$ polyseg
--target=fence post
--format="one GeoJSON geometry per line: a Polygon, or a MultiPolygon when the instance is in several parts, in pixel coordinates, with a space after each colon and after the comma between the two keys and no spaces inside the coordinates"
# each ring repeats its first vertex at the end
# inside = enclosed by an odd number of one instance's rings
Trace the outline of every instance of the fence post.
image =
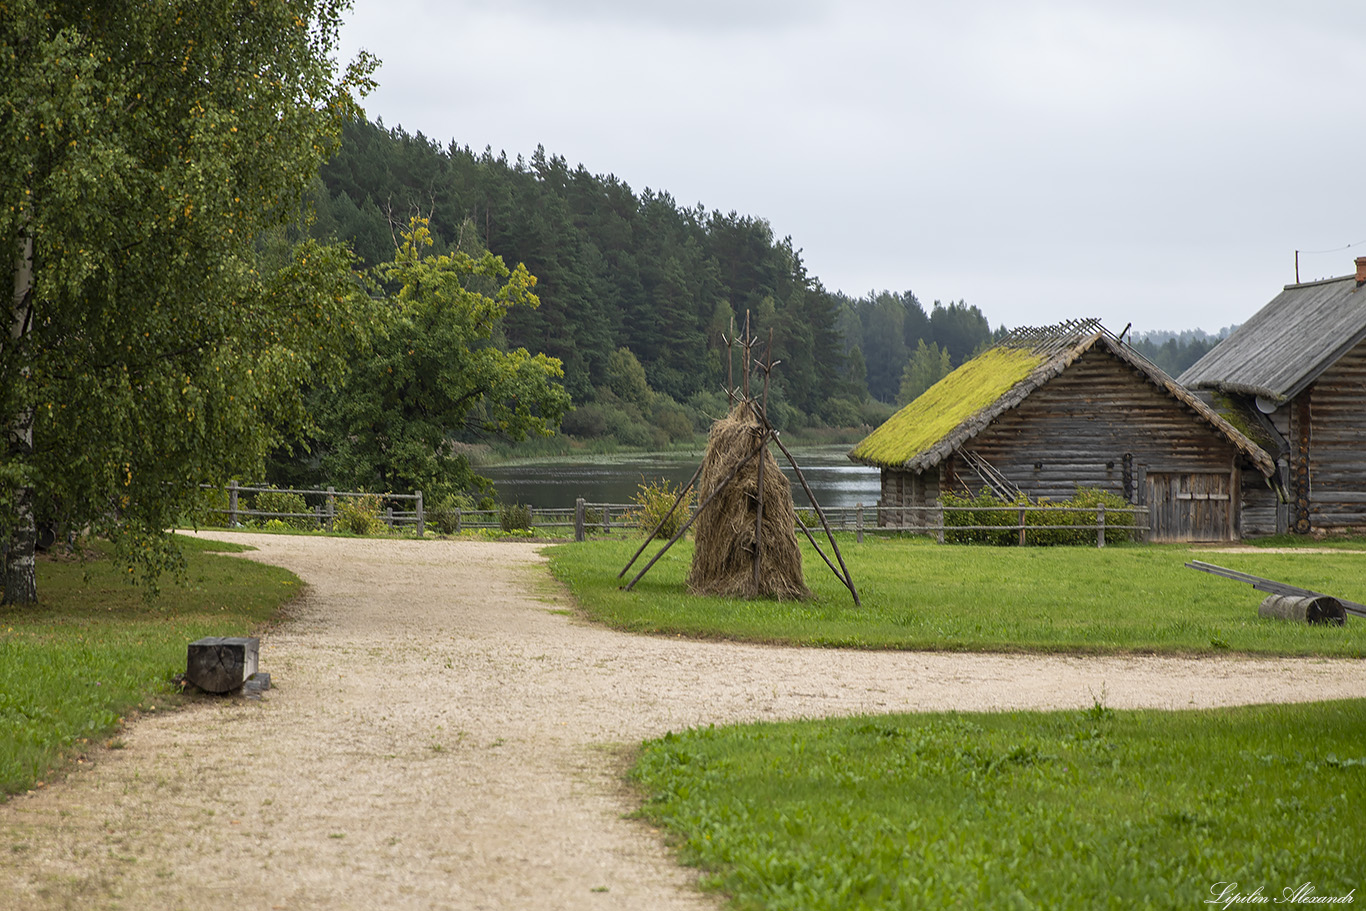
{"type": "Polygon", "coordinates": [[[610,505],[604,503],[603,510],[603,523],[602,528],[604,534],[610,534],[610,505]]]}
{"type": "Polygon", "coordinates": [[[392,529],[394,526],[393,507],[389,505],[386,509],[385,520],[387,525],[392,529]]]}
{"type": "Polygon", "coordinates": [[[336,511],[335,490],[334,486],[328,486],[327,490],[326,513],[326,527],[329,532],[333,531],[336,511]]]}
{"type": "Polygon", "coordinates": [[[856,543],[863,544],[863,528],[864,520],[862,503],[856,504],[856,543]]]}
{"type": "Polygon", "coordinates": [[[237,527],[238,523],[237,517],[238,505],[238,482],[235,480],[230,480],[228,485],[229,491],[229,527],[237,527]]]}
{"type": "Polygon", "coordinates": [[[425,533],[424,504],[422,490],[415,491],[416,501],[416,512],[417,536],[420,538],[424,537],[425,533]]]}
{"type": "Polygon", "coordinates": [[[1018,542],[1019,546],[1026,546],[1026,511],[1023,507],[1019,509],[1018,519],[1019,523],[1019,531],[1018,542]]]}
{"type": "Polygon", "coordinates": [[[1105,547],[1105,530],[1106,516],[1104,504],[1099,504],[1097,511],[1097,547],[1101,548],[1105,547]]]}
{"type": "Polygon", "coordinates": [[[458,505],[455,509],[454,524],[454,533],[458,535],[461,531],[462,520],[461,509],[458,505]]]}

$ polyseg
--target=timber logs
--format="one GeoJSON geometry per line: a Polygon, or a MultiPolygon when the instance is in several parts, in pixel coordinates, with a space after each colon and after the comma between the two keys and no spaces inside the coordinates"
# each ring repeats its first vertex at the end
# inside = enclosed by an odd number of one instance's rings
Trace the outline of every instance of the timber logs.
{"type": "Polygon", "coordinates": [[[1342,626],[1345,622],[1345,611],[1341,603],[1335,598],[1324,595],[1298,596],[1272,594],[1265,598],[1258,609],[1259,616],[1265,618],[1289,620],[1317,624],[1328,624],[1342,626]]]}
{"type": "Polygon", "coordinates": [[[259,664],[259,637],[206,637],[188,644],[186,680],[204,691],[221,694],[235,691],[241,688],[248,678],[257,673],[259,664]]]}

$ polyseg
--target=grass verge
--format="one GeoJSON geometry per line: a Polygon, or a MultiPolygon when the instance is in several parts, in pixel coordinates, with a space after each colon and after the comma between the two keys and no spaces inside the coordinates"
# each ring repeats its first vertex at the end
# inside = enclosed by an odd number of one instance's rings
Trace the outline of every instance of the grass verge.
{"type": "Polygon", "coordinates": [[[1366,801],[1366,699],[1327,703],[1178,712],[1112,711],[1099,703],[1087,711],[893,716],[701,729],[647,742],[633,774],[648,796],[641,814],[675,834],[683,861],[707,871],[706,886],[729,895],[736,909],[1004,908],[1190,908],[1207,906],[1229,882],[1245,896],[1260,889],[1268,904],[1308,884],[1316,896],[1345,896],[1363,885],[1366,832],[1358,813],[1366,801]]]}
{"type": "Polygon", "coordinates": [[[111,738],[128,712],[162,709],[177,702],[169,681],[175,673],[184,671],[187,643],[207,635],[245,635],[265,624],[300,587],[299,579],[285,570],[210,553],[245,550],[242,546],[181,537],[188,565],[183,585],[165,584],[158,599],[147,601],[142,590],[129,585],[117,566],[93,551],[87,560],[43,560],[38,567],[40,606],[0,608],[0,796],[25,791],[90,744],[111,738]]]}
{"type": "MultiPolygon", "coordinates": [[[[863,602],[861,609],[808,545],[803,545],[806,578],[816,597],[806,602],[748,601],[687,595],[683,584],[691,562],[691,543],[678,544],[628,593],[617,576],[640,540],[601,540],[550,548],[551,567],[592,619],[625,630],[801,645],[940,650],[1188,654],[1234,652],[1280,655],[1366,656],[1366,621],[1350,618],[1345,627],[1322,627],[1260,619],[1256,612],[1263,595],[1246,585],[1185,568],[1184,562],[1197,559],[1366,603],[1366,555],[1355,553],[1211,553],[1182,546],[1142,546],[1022,548],[945,547],[917,539],[868,539],[862,544],[842,540],[842,550],[863,602]]],[[[633,576],[660,547],[654,543],[625,578],[633,576]]]]}

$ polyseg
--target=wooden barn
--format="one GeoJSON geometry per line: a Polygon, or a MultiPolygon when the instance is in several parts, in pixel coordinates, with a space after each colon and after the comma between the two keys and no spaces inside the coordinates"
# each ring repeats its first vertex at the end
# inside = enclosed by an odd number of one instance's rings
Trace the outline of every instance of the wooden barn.
{"type": "Polygon", "coordinates": [[[1150,540],[1236,540],[1242,533],[1242,499],[1236,492],[1260,484],[1271,497],[1276,471],[1274,460],[1262,447],[1095,321],[1083,319],[1048,327],[1018,329],[991,349],[958,368],[883,424],[851,451],[850,459],[882,469],[879,524],[917,526],[937,524],[940,493],[976,494],[1000,477],[1030,499],[1069,500],[1079,488],[1102,489],[1150,509],[1150,540]]]}
{"type": "Polygon", "coordinates": [[[1289,492],[1288,502],[1259,501],[1244,512],[1248,533],[1366,531],[1366,288],[1366,257],[1355,259],[1356,275],[1285,286],[1282,292],[1187,371],[1180,380],[1253,435],[1261,435],[1276,459],[1279,479],[1289,492]]]}

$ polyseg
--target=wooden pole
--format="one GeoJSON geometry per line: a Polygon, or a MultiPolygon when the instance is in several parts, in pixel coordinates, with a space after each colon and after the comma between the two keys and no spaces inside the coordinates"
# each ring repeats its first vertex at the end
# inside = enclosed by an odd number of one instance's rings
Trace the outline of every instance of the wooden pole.
{"type": "Polygon", "coordinates": [[[645,540],[626,565],[619,573],[617,578],[621,578],[634,563],[673,513],[686,494],[696,482],[702,470],[702,464],[699,465],[691,479],[680,492],[674,503],[669,510],[645,539],[645,540]]]}
{"type": "Polygon", "coordinates": [[[576,499],[574,525],[576,542],[583,542],[585,539],[585,502],[584,498],[580,497],[576,499]]]}
{"type": "Polygon", "coordinates": [[[843,572],[843,576],[841,580],[849,590],[857,607],[861,607],[861,601],[826,518],[816,498],[795,459],[775,432],[773,439],[793,467],[795,473],[818,516],[827,535],[829,542],[843,572]]]}
{"type": "Polygon", "coordinates": [[[765,466],[762,456],[766,448],[765,434],[759,433],[758,438],[758,447],[756,451],[759,455],[757,471],[757,477],[755,533],[756,537],[755,542],[753,562],[753,583],[755,595],[759,595],[760,587],[760,569],[763,539],[762,527],[764,499],[764,472],[765,466]]]}

